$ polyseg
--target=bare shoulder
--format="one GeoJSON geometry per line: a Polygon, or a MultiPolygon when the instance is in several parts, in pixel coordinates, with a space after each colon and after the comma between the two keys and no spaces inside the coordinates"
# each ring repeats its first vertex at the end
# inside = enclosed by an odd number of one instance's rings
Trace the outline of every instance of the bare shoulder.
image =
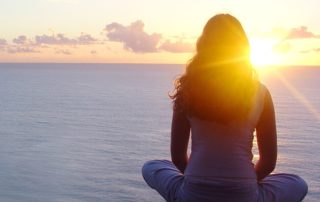
{"type": "Polygon", "coordinates": [[[264,106],[263,108],[269,107],[266,105],[268,105],[272,104],[273,107],[273,104],[273,103],[271,94],[269,90],[266,85],[262,84],[264,83],[259,82],[259,90],[262,97],[263,102],[262,102],[264,106]]]}
{"type": "Polygon", "coordinates": [[[273,109],[273,105],[272,96],[268,88],[263,84],[261,84],[261,88],[263,92],[264,108],[272,107],[273,109]]]}
{"type": "Polygon", "coordinates": [[[275,128],[270,126],[275,126],[275,112],[272,97],[270,92],[266,86],[262,84],[261,83],[261,87],[263,92],[263,101],[262,108],[259,120],[258,121],[257,128],[264,128],[268,127],[275,128]]]}

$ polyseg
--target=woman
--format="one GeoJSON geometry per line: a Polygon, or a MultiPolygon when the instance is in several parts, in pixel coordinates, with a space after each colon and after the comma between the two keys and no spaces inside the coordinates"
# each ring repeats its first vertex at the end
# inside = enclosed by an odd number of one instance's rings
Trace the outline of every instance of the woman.
{"type": "Polygon", "coordinates": [[[275,168],[277,156],[277,146],[275,117],[272,99],[270,94],[266,87],[259,82],[251,65],[249,57],[250,51],[249,43],[245,33],[239,21],[231,15],[225,14],[220,14],[211,18],[205,26],[202,35],[198,38],[196,53],[187,66],[185,74],[176,81],[175,92],[171,97],[174,105],[171,134],[171,152],[172,162],[164,160],[147,161],[142,169],[143,177],[150,187],[154,188],[168,201],[265,201],[269,202],[276,201],[294,202],[302,200],[307,192],[307,185],[304,180],[293,174],[270,174],[275,168]],[[257,140],[260,158],[256,164],[252,164],[252,144],[254,131],[256,131],[257,140]],[[186,154],[191,130],[191,152],[190,157],[186,154]]]}

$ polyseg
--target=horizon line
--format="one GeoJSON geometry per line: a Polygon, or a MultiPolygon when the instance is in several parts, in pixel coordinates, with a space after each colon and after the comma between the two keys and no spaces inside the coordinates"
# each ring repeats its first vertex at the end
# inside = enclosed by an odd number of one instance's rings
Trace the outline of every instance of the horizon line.
{"type": "MultiPolygon", "coordinates": [[[[0,62],[0,64],[106,64],[125,65],[185,65],[188,63],[155,63],[131,62],[127,62],[122,63],[118,62],[0,62]]],[[[320,64],[316,65],[312,65],[304,64],[306,65],[300,64],[272,64],[270,65],[260,65],[261,68],[261,66],[274,67],[319,67],[320,65],[320,64]]],[[[253,65],[254,68],[256,66],[259,67],[259,65],[253,65]]]]}

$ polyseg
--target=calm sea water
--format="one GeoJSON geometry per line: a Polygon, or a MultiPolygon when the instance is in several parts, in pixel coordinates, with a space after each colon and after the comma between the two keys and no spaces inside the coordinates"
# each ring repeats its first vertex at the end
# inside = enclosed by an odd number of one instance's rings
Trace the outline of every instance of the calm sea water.
{"type": "MultiPolygon", "coordinates": [[[[181,65],[69,64],[0,64],[0,201],[12,202],[29,201],[35,202],[122,201],[163,201],[160,196],[146,185],[141,176],[141,166],[147,159],[169,159],[169,145],[171,114],[171,103],[167,95],[172,88],[172,81],[183,70],[181,65]]],[[[260,72],[260,79],[269,87],[275,103],[278,128],[279,156],[276,171],[294,173],[303,177],[309,185],[309,193],[304,201],[318,201],[320,197],[320,159],[319,155],[320,143],[320,79],[320,68],[310,67],[294,67],[260,72]]]]}

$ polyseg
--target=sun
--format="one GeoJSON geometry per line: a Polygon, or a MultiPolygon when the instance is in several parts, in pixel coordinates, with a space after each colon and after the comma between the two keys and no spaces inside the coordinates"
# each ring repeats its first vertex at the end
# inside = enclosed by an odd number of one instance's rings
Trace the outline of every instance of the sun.
{"type": "Polygon", "coordinates": [[[251,56],[250,54],[251,61],[255,68],[259,69],[261,68],[265,68],[271,65],[276,65],[281,63],[281,55],[278,53],[274,51],[274,42],[269,40],[265,40],[259,39],[261,40],[252,40],[251,43],[251,56]]]}

